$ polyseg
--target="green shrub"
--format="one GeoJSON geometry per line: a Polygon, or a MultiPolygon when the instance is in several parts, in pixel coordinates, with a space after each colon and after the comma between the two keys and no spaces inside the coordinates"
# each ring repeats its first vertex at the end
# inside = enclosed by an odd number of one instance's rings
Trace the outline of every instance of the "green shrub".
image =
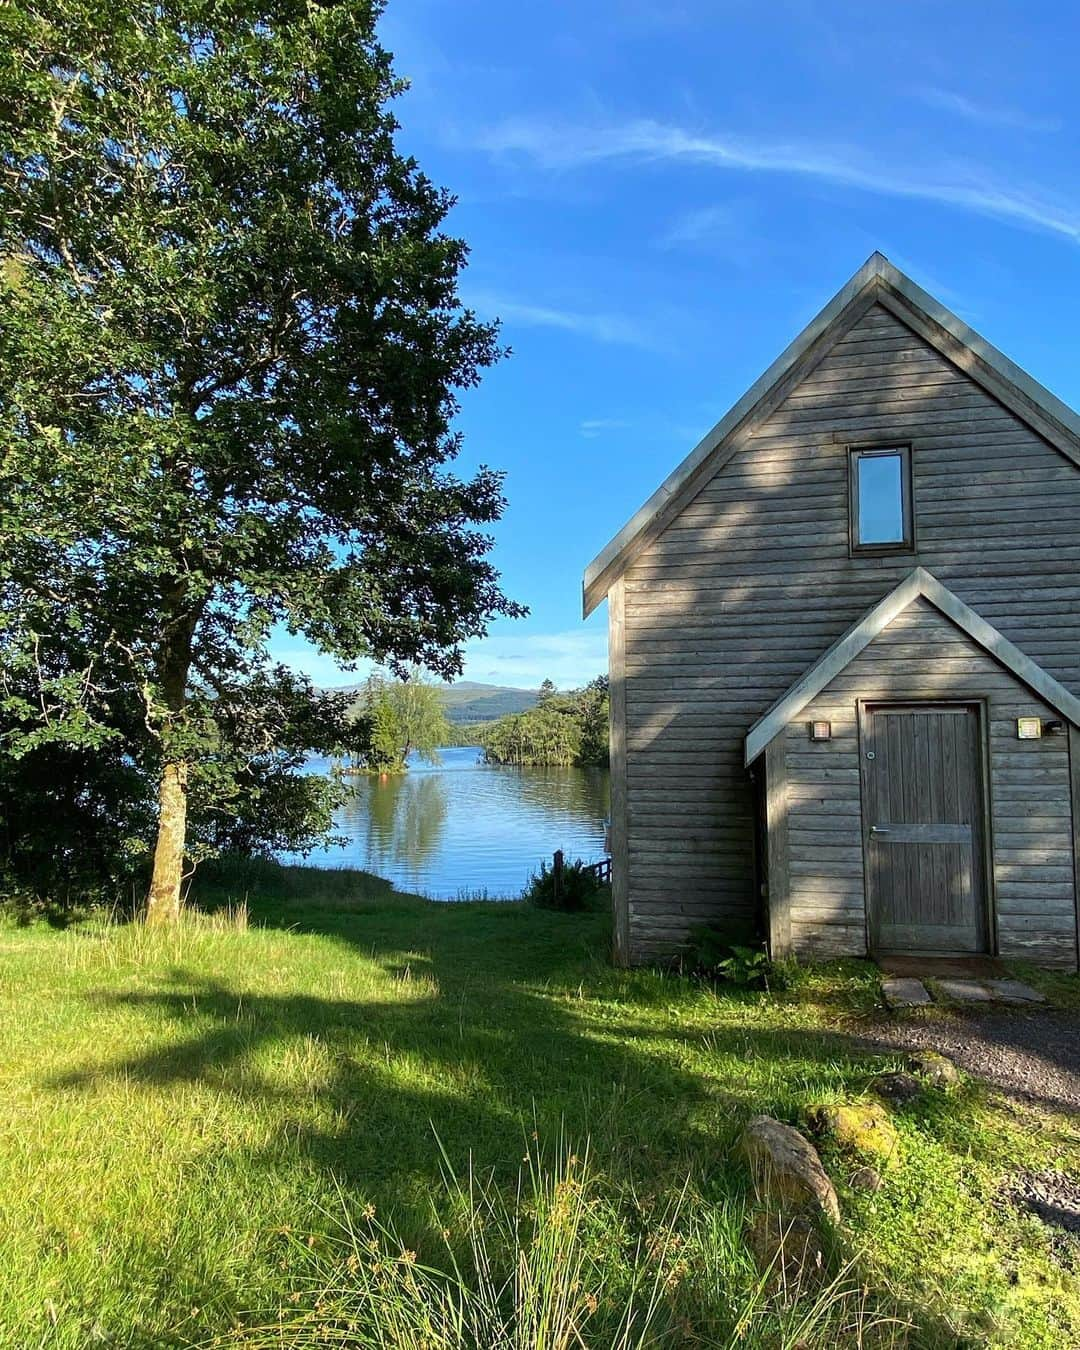
{"type": "Polygon", "coordinates": [[[554,867],[542,861],[538,873],[533,874],[523,893],[523,899],[536,907],[565,911],[581,911],[599,908],[603,897],[609,893],[610,886],[597,880],[595,875],[581,859],[565,863],[558,877],[554,867]]]}
{"type": "Polygon", "coordinates": [[[689,962],[691,973],[702,979],[720,981],[744,988],[757,989],[784,989],[787,983],[784,973],[769,959],[764,944],[747,939],[743,928],[702,926],[692,930],[689,962]]]}
{"type": "Polygon", "coordinates": [[[62,929],[84,917],[89,912],[90,904],[80,906],[74,899],[57,900],[39,895],[31,889],[20,886],[8,877],[0,874],[0,918],[23,928],[42,921],[53,927],[62,929]]]}

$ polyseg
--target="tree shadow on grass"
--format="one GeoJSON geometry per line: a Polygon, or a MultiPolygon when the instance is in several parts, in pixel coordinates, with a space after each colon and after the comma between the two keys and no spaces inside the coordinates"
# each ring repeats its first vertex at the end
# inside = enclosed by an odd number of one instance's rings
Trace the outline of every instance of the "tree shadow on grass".
{"type": "MultiPolygon", "coordinates": [[[[103,1075],[162,1085],[197,1082],[287,1111],[289,1098],[322,1107],[305,1124],[289,1121],[289,1136],[317,1165],[362,1185],[407,1176],[422,1189],[440,1179],[440,1152],[433,1131],[454,1164],[505,1160],[516,1172],[524,1137],[534,1129],[579,1143],[589,1134],[625,1174],[716,1171],[749,1114],[765,1112],[797,1124],[809,1094],[863,1092],[874,1073],[898,1058],[887,1046],[840,1031],[754,1024],[752,1002],[736,994],[716,1005],[730,1017],[707,1030],[646,1026],[650,1005],[698,998],[697,987],[672,975],[627,985],[600,964],[602,931],[594,921],[524,912],[515,907],[471,906],[491,928],[480,941],[458,906],[416,904],[361,917],[336,907],[306,910],[303,929],[344,943],[377,968],[402,998],[330,998],[313,994],[252,992],[240,976],[231,983],[176,969],[164,988],[92,995],[96,1003],[145,1010],[150,1024],[179,1023],[185,1034],[150,1049],[55,1079],[57,1088],[85,1087],[103,1075]],[[590,975],[595,985],[589,1003],[576,996],[590,975]],[[268,1058],[286,1063],[281,1073],[265,1063],[268,1058]],[[579,941],[566,938],[577,924],[579,941]]],[[[954,1092],[951,1109],[964,1116],[969,1097],[954,1092]]],[[[300,928],[286,912],[282,927],[300,928]]]]}
{"type": "MultiPolygon", "coordinates": [[[[601,931],[596,921],[477,907],[473,917],[441,906],[404,905],[397,913],[307,915],[303,928],[334,938],[373,965],[386,997],[335,996],[253,991],[241,974],[224,980],[177,968],[156,988],[94,993],[95,1006],[144,1012],[149,1035],[167,1026],[159,1044],[52,1080],[58,1090],[79,1091],[106,1077],[168,1089],[194,1083],[264,1109],[274,1131],[268,1144],[245,1149],[245,1163],[266,1169],[313,1168],[341,1183],[352,1204],[374,1203],[422,1251],[437,1245],[438,1225],[430,1202],[441,1190],[445,1164],[463,1176],[472,1164],[504,1186],[514,1186],[531,1134],[580,1150],[591,1137],[596,1165],[610,1182],[618,1205],[667,1204],[690,1175],[696,1194],[717,1207],[748,1202],[747,1178],[731,1146],[746,1117],[761,1110],[797,1122],[808,1091],[859,1092],[882,1059],[861,1060],[844,1032],[754,1025],[752,1005],[736,996],[716,1007],[730,1017],[709,1029],[649,1025],[649,1006],[699,998],[700,991],[675,977],[623,977],[599,966],[601,931]],[[577,997],[583,979],[592,982],[589,1001],[577,997]]],[[[701,1307],[703,1319],[722,1325],[727,1292],[715,1289],[716,1308],[701,1307]]],[[[930,1313],[918,1316],[930,1344],[943,1344],[930,1313]]],[[[641,1210],[627,1209],[628,1224],[641,1224],[641,1210]]],[[[221,1162],[207,1157],[208,1177],[221,1162]]],[[[285,913],[280,926],[300,927],[285,913]]]]}
{"type": "Polygon", "coordinates": [[[385,966],[405,991],[403,1001],[336,999],[294,993],[264,994],[176,970],[167,989],[95,994],[95,1005],[146,1011],[149,1025],[180,1024],[181,1034],[147,1050],[56,1078],[52,1086],[68,1090],[90,1086],[102,1076],[166,1087],[197,1082],[288,1114],[288,1139],[310,1160],[344,1180],[372,1187],[389,1180],[421,1191],[440,1180],[440,1141],[454,1166],[467,1166],[470,1155],[516,1173],[525,1139],[533,1129],[551,1136],[563,1129],[573,1144],[591,1132],[613,1149],[620,1134],[627,1153],[645,1153],[656,1159],[689,1156],[700,1141],[685,1139],[679,1125],[689,1102],[703,1100],[702,1080],[662,1054],[645,1054],[591,1037],[555,996],[502,984],[476,1002],[412,953],[391,957],[385,966]],[[644,1126],[644,1136],[634,1136],[634,1121],[644,1126]],[[439,991],[423,988],[434,975],[439,991]]]}

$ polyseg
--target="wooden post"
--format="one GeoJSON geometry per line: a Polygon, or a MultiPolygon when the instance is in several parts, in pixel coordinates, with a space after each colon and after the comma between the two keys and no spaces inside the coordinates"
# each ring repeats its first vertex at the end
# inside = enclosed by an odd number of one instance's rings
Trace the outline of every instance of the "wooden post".
{"type": "Polygon", "coordinates": [[[563,882],[564,855],[562,850],[556,850],[553,856],[553,877],[554,897],[556,901],[562,897],[563,882]]]}
{"type": "Polygon", "coordinates": [[[783,727],[765,749],[767,857],[769,955],[773,960],[790,955],[792,951],[791,933],[788,822],[788,800],[786,754],[787,731],[783,727]]]}
{"type": "Polygon", "coordinates": [[[611,887],[613,919],[613,960],[622,967],[631,964],[628,828],[626,730],[625,609],[625,580],[620,576],[611,588],[608,598],[609,620],[609,667],[610,689],[609,714],[610,742],[610,784],[611,798],[609,851],[611,859],[611,887]]]}

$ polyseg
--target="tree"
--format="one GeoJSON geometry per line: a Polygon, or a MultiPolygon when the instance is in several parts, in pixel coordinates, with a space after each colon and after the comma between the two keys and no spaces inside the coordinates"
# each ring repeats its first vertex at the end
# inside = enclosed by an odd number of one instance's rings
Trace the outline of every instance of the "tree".
{"type": "Polygon", "coordinates": [[[538,699],[539,703],[544,704],[557,695],[557,688],[553,681],[545,677],[540,686],[538,692],[538,699]]]}
{"type": "Polygon", "coordinates": [[[438,748],[450,741],[451,731],[438,685],[425,678],[422,670],[414,665],[407,671],[405,679],[389,680],[381,674],[374,674],[367,681],[360,707],[371,728],[366,748],[355,756],[356,765],[377,773],[404,772],[409,754],[415,752],[432,762],[436,757],[438,748]]]}
{"type": "Polygon", "coordinates": [[[499,354],[495,329],[461,307],[456,285],[468,250],[441,228],[452,200],[395,148],[391,102],[403,87],[375,36],[379,3],[308,4],[306,0],[169,0],[103,7],[76,0],[21,0],[0,14],[0,634],[4,662],[38,683],[40,717],[17,735],[90,744],[114,733],[107,710],[116,698],[136,698],[157,783],[157,830],[147,917],[166,921],[178,914],[191,794],[201,763],[221,749],[223,710],[245,704],[244,682],[261,669],[275,625],[305,636],[346,665],[366,655],[397,669],[414,661],[448,677],[461,671],[460,645],[496,615],[524,612],[501,593],[481,527],[502,514],[501,476],[484,468],[468,480],[453,476],[457,398],[499,354]],[[80,635],[84,664],[68,666],[58,632],[80,635]]]}
{"type": "Polygon", "coordinates": [[[488,762],[521,765],[561,765],[606,766],[609,761],[609,683],[606,674],[595,678],[582,689],[559,693],[553,689],[544,696],[544,685],[541,689],[542,697],[536,706],[522,713],[508,715],[476,729],[488,762]]]}
{"type": "MultiPolygon", "coordinates": [[[[144,710],[136,692],[123,687],[123,670],[113,670],[106,661],[93,667],[94,684],[110,694],[83,728],[73,717],[66,726],[42,717],[41,690],[56,686],[30,665],[4,662],[0,673],[0,817],[0,900],[24,912],[39,912],[61,922],[84,905],[101,902],[114,906],[143,872],[153,834],[156,768],[153,739],[145,735],[144,710]]],[[[225,850],[269,854],[282,849],[300,852],[332,838],[333,811],[348,791],[341,779],[301,772],[310,748],[335,753],[343,742],[355,750],[363,745],[368,726],[361,717],[341,732],[347,694],[315,696],[309,682],[281,668],[260,670],[217,699],[213,732],[189,777],[188,854],[194,859],[225,850]]],[[[87,668],[79,634],[69,634],[58,670],[87,668]]],[[[53,657],[65,631],[60,624],[51,646],[53,657]]],[[[63,707],[55,699],[46,710],[63,707]]]]}
{"type": "Polygon", "coordinates": [[[605,766],[609,765],[609,746],[610,742],[609,725],[609,678],[606,674],[597,676],[587,684],[580,694],[581,741],[579,762],[584,765],[605,766]]]}
{"type": "Polygon", "coordinates": [[[425,678],[421,670],[414,666],[409,671],[406,678],[389,685],[387,692],[398,730],[398,744],[401,763],[405,764],[410,753],[414,752],[429,761],[435,760],[438,747],[446,744],[450,734],[450,729],[439,687],[425,678]]]}
{"type": "Polygon", "coordinates": [[[355,755],[355,762],[358,766],[381,774],[399,771],[403,765],[399,755],[400,736],[397,721],[384,678],[376,675],[369,678],[365,690],[363,709],[371,729],[366,751],[355,755]]]}

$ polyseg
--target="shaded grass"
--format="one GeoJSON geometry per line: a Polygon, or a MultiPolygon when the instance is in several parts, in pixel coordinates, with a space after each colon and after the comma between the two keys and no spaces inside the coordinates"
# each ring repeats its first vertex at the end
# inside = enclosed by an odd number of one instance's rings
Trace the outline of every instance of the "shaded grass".
{"type": "MultiPolygon", "coordinates": [[[[603,916],[554,914],[514,904],[430,904],[364,875],[257,866],[206,873],[198,897],[217,917],[186,922],[174,933],[90,925],[62,934],[39,929],[0,932],[4,974],[0,994],[0,1343],[6,1346],[182,1345],[270,1323],[320,1329],[319,1291],[338,1290],[362,1318],[360,1259],[384,1264],[410,1251],[440,1289],[456,1278],[472,1299],[480,1287],[473,1241],[477,1212],[490,1214],[492,1288],[500,1289],[538,1233],[537,1216],[573,1157],[588,1158],[587,1202],[567,1252],[583,1263],[596,1304],[580,1343],[608,1350],[629,1305],[661,1281],[651,1343],[678,1346],[869,1344],[1055,1346],[1080,1343],[1080,1304],[1074,1274],[1039,1222],[994,1204],[1001,1183],[1014,1167],[1080,1169],[1076,1123],[994,1103],[973,1086],[925,1095],[897,1114],[904,1154],[876,1195],[849,1189],[853,1160],[830,1158],[847,1221],[830,1284],[793,1301],[769,1299],[741,1236],[753,1200],[733,1146],[745,1118],[761,1110],[798,1123],[809,1104],[865,1096],[872,1073],[899,1061],[863,1052],[856,1038],[877,1018],[875,972],[858,961],[795,973],[781,996],[706,988],[667,973],[611,969],[603,916]],[[469,1203],[452,1178],[472,1178],[469,1203]],[[247,927],[228,907],[249,907],[247,927]]],[[[548,1344],[523,1335],[505,1345],[548,1344]]]]}
{"type": "Polygon", "coordinates": [[[1023,963],[1011,963],[1011,972],[1034,987],[1046,997],[1051,1006],[1074,1011],[1080,1012],[1080,979],[1074,974],[1067,974],[1060,971],[1042,969],[1023,963]]]}

